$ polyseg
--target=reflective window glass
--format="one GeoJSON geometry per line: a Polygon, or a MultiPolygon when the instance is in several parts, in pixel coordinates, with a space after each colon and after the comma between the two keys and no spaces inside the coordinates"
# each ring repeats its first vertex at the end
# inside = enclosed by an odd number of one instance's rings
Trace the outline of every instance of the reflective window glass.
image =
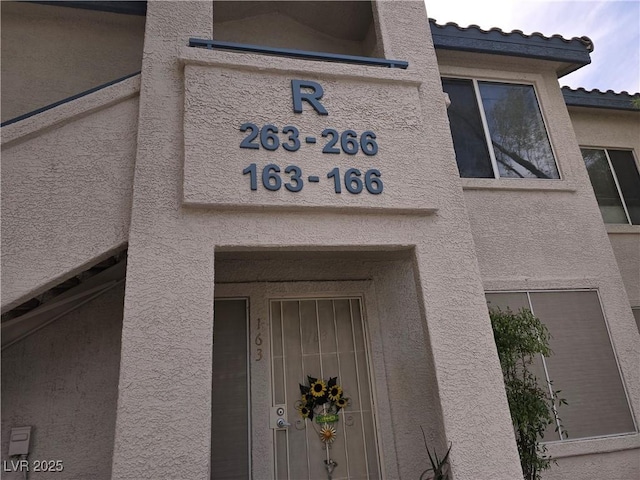
{"type": "Polygon", "coordinates": [[[581,149],[582,153],[593,188],[605,223],[628,223],[626,215],[604,150],[588,149],[581,149]]]}
{"type": "MultiPolygon", "coordinates": [[[[522,308],[527,308],[545,324],[551,335],[550,346],[553,354],[545,358],[546,370],[538,366],[537,358],[531,369],[542,385],[551,381],[554,390],[560,390],[560,397],[566,400],[568,404],[559,406],[558,415],[568,436],[562,438],[571,440],[584,438],[631,433],[636,432],[627,397],[610,339],[597,291],[571,291],[543,292],[512,292],[490,293],[486,295],[489,308],[510,309],[515,312],[522,308]]],[[[545,441],[561,440],[555,429],[555,425],[549,425],[544,436],[545,441]]]]}
{"type": "Polygon", "coordinates": [[[482,122],[475,95],[472,81],[459,79],[443,79],[443,89],[449,96],[451,103],[448,109],[448,114],[457,162],[461,177],[494,178],[494,174],[483,128],[482,122]]]}
{"type": "Polygon", "coordinates": [[[529,85],[522,85],[482,82],[478,82],[480,92],[498,168],[501,177],[558,179],[559,175],[533,87],[529,85]]]}
{"type": "Polygon", "coordinates": [[[448,114],[457,162],[461,177],[480,178],[529,178],[556,179],[560,177],[533,85],[512,84],[462,79],[442,78],[443,89],[449,96],[451,102],[448,108],[448,114]]]}
{"type": "Polygon", "coordinates": [[[632,151],[628,150],[622,150],[587,148],[581,150],[598,203],[605,223],[635,224],[640,226],[640,173],[632,151]]]}
{"type": "Polygon", "coordinates": [[[632,224],[636,225],[640,224],[640,174],[633,155],[632,151],[614,150],[608,150],[613,168],[616,174],[624,202],[632,224]]]}

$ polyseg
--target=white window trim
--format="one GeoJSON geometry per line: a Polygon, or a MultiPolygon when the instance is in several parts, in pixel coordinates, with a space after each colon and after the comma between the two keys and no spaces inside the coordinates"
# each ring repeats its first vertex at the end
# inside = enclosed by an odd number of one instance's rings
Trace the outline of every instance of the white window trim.
{"type": "MultiPolygon", "coordinates": [[[[533,289],[485,290],[485,294],[526,293],[531,312],[535,315],[532,306],[530,296],[531,293],[554,293],[577,292],[596,292],[607,333],[621,381],[626,400],[635,430],[631,432],[627,432],[576,438],[570,438],[541,442],[548,445],[554,445],[572,443],[593,440],[606,439],[631,436],[640,437],[638,427],[631,402],[626,382],[620,364],[618,355],[612,337],[608,319],[605,313],[601,295],[598,288],[571,288],[563,289],[558,288],[554,289],[533,289]]],[[[547,382],[549,382],[549,378],[543,354],[542,356],[545,367],[545,375],[547,375],[547,382]]],[[[554,404],[554,412],[557,421],[557,415],[554,404]]]]}
{"type": "Polygon", "coordinates": [[[494,178],[499,180],[500,176],[494,149],[487,121],[482,98],[479,89],[478,80],[474,78],[475,79],[471,79],[477,104],[479,110],[485,137],[485,142],[487,146],[492,166],[494,178]]]}
{"type": "MultiPolygon", "coordinates": [[[[441,79],[462,80],[470,80],[472,83],[477,104],[480,113],[482,125],[494,175],[493,180],[522,182],[520,181],[565,181],[558,160],[554,144],[542,104],[541,97],[538,90],[536,81],[527,81],[513,79],[493,78],[480,76],[441,72],[441,79]],[[541,116],[543,125],[558,174],[558,178],[545,179],[541,178],[521,178],[501,177],[499,171],[483,104],[479,89],[478,82],[486,82],[525,86],[531,86],[533,89],[538,109],[541,116]]],[[[491,178],[469,177],[465,177],[464,180],[491,181],[491,178]]]]}
{"type": "MultiPolygon", "coordinates": [[[[626,203],[626,202],[619,184],[618,178],[609,156],[609,150],[626,151],[631,153],[635,165],[640,174],[640,164],[636,155],[634,149],[628,148],[607,147],[599,146],[588,146],[580,145],[580,149],[599,150],[603,150],[613,177],[617,192],[624,210],[628,225],[633,225],[626,203]]],[[[610,225],[615,225],[615,223],[604,222],[610,225]]]]}
{"type": "Polygon", "coordinates": [[[631,220],[621,188],[618,179],[617,175],[611,161],[609,154],[608,149],[604,149],[605,156],[607,160],[616,187],[625,215],[627,219],[627,223],[632,224],[631,220]]]}

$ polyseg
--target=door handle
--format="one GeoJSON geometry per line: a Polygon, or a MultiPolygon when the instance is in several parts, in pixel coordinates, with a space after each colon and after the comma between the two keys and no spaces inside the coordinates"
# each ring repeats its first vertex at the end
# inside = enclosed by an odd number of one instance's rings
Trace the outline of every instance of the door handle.
{"type": "Polygon", "coordinates": [[[288,428],[291,424],[288,422],[283,419],[285,418],[279,418],[276,423],[277,427],[280,428],[288,428]]]}

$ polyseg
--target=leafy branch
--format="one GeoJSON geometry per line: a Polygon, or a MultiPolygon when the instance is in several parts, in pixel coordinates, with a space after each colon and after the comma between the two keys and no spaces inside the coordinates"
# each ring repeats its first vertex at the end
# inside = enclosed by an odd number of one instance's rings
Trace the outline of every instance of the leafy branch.
{"type": "Polygon", "coordinates": [[[557,406],[567,404],[566,400],[559,398],[560,391],[553,391],[551,381],[546,390],[540,386],[538,380],[531,370],[535,358],[539,355],[547,357],[552,353],[549,346],[550,334],[545,325],[527,309],[522,309],[517,313],[513,313],[509,310],[504,311],[498,308],[491,308],[490,315],[495,341],[502,369],[504,382],[522,468],[525,480],[540,480],[542,471],[549,468],[552,461],[542,440],[548,425],[557,424],[556,430],[566,435],[557,413],[557,406]]]}

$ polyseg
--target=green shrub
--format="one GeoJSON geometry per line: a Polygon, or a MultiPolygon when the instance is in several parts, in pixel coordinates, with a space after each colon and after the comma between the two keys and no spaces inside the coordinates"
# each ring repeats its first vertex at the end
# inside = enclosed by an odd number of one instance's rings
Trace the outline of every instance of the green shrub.
{"type": "MultiPolygon", "coordinates": [[[[556,407],[567,402],[558,398],[559,391],[551,391],[545,379],[539,381],[531,371],[531,366],[537,355],[550,356],[552,352],[549,347],[550,335],[545,325],[526,308],[514,313],[509,310],[504,311],[498,308],[491,308],[490,316],[501,366],[519,454],[525,480],[539,480],[541,471],[549,468],[552,460],[546,453],[546,447],[541,441],[548,425],[556,423],[557,412],[556,407]]],[[[566,434],[561,424],[560,428],[565,436],[566,434]]]]}

